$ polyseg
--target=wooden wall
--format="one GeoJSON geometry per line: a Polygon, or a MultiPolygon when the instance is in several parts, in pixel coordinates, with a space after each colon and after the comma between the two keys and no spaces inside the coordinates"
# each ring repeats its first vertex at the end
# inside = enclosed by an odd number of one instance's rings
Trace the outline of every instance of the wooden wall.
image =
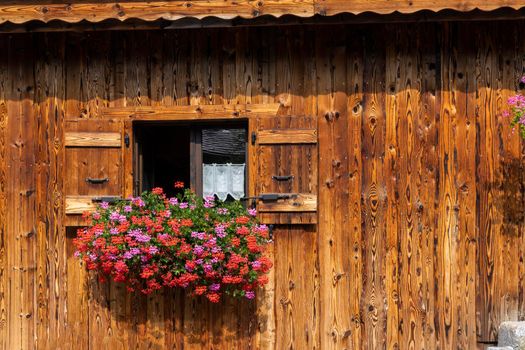
{"type": "Polygon", "coordinates": [[[519,87],[518,78],[525,70],[525,36],[522,22],[421,24],[223,29],[205,30],[28,34],[0,35],[0,349],[377,349],[474,349],[479,341],[494,341],[499,321],[525,319],[524,281],[525,273],[523,147],[501,116],[507,96],[519,87]],[[202,300],[186,299],[178,292],[146,297],[127,295],[123,288],[93,283],[73,256],[72,235],[63,228],[63,186],[67,171],[64,165],[63,126],[66,118],[96,118],[101,107],[108,106],[262,103],[281,102],[280,116],[317,116],[319,139],[318,225],[278,225],[272,250],[275,262],[271,286],[257,303],[227,301],[215,306],[202,300]]]}

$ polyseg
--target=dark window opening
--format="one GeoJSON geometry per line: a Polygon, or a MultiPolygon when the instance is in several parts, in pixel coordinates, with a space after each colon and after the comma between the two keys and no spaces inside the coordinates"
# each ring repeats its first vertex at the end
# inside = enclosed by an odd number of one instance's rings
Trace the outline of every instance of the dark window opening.
{"type": "Polygon", "coordinates": [[[223,200],[238,199],[246,195],[247,174],[246,163],[247,133],[245,125],[220,123],[222,125],[204,124],[190,125],[176,122],[170,123],[139,123],[134,127],[135,143],[134,147],[135,161],[134,167],[135,193],[138,194],[156,187],[163,187],[168,196],[174,196],[178,191],[173,186],[175,181],[183,181],[187,187],[191,187],[198,195],[212,195],[223,200]]]}

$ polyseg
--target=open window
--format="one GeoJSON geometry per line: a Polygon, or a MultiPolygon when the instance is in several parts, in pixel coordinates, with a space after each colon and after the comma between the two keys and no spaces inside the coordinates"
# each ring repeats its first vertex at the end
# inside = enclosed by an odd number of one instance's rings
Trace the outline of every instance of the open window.
{"type": "Polygon", "coordinates": [[[168,195],[174,195],[176,191],[173,186],[175,181],[182,181],[199,195],[204,196],[214,196],[220,200],[239,199],[244,197],[247,191],[247,134],[246,127],[242,124],[237,123],[205,124],[186,124],[178,122],[162,123],[154,122],[138,123],[134,126],[135,144],[135,193],[137,194],[155,187],[163,187],[168,195]]]}
{"type": "Polygon", "coordinates": [[[67,121],[65,129],[65,161],[64,165],[66,225],[74,226],[83,224],[79,214],[93,209],[96,202],[128,197],[156,187],[163,187],[169,195],[175,194],[174,181],[182,181],[199,195],[206,196],[212,195],[223,200],[251,197],[247,205],[256,206],[262,222],[272,224],[313,224],[317,222],[317,167],[318,163],[316,117],[303,116],[253,116],[249,118],[222,119],[223,111],[208,113],[210,118],[175,120],[168,119],[185,111],[167,113],[162,121],[158,119],[162,110],[142,115],[134,114],[124,110],[107,110],[105,118],[67,121]]]}

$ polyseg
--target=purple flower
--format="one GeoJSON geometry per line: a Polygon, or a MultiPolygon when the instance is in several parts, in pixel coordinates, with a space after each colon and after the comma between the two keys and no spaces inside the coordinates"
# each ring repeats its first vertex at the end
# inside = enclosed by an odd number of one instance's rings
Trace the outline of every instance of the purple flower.
{"type": "Polygon", "coordinates": [[[131,254],[136,255],[140,254],[140,249],[138,248],[131,248],[129,251],[131,254]]]}
{"type": "Polygon", "coordinates": [[[247,299],[254,299],[255,295],[256,294],[252,291],[246,291],[245,295],[247,299]]]}
{"type": "Polygon", "coordinates": [[[252,208],[248,209],[248,211],[249,215],[254,216],[256,216],[257,212],[258,211],[254,208],[252,208]]]}
{"type": "Polygon", "coordinates": [[[173,197],[169,199],[169,203],[172,205],[176,205],[178,203],[178,199],[174,197],[173,197]]]}
{"type": "Polygon", "coordinates": [[[204,261],[202,260],[204,259],[196,259],[195,262],[196,264],[201,265],[202,265],[204,261]]]}
{"type": "Polygon", "coordinates": [[[119,220],[120,216],[120,214],[119,213],[114,211],[114,213],[113,211],[110,215],[110,220],[116,221],[119,220]]]}
{"type": "Polygon", "coordinates": [[[129,251],[128,251],[124,253],[123,256],[124,259],[129,259],[133,258],[134,255],[129,251]]]}
{"type": "Polygon", "coordinates": [[[202,240],[204,239],[206,234],[204,233],[206,232],[192,232],[191,235],[192,238],[196,238],[202,240]]]}
{"type": "Polygon", "coordinates": [[[209,287],[210,290],[212,291],[216,291],[220,290],[221,285],[216,283],[212,284],[209,287]]]}
{"type": "Polygon", "coordinates": [[[228,209],[224,208],[218,208],[217,211],[217,213],[223,215],[227,215],[229,213],[228,209]]]}
{"type": "Polygon", "coordinates": [[[521,83],[525,83],[525,75],[521,77],[520,81],[521,83]]]}
{"type": "Polygon", "coordinates": [[[100,203],[100,207],[103,209],[108,209],[109,207],[109,203],[104,201],[100,203]]]}
{"type": "Polygon", "coordinates": [[[78,258],[79,257],[81,256],[81,252],[79,251],[75,251],[74,254],[74,256],[78,258]]]}
{"type": "Polygon", "coordinates": [[[251,264],[253,268],[257,269],[261,267],[261,265],[260,261],[256,261],[258,260],[254,261],[251,264]]]}
{"type": "Polygon", "coordinates": [[[158,253],[159,250],[158,249],[156,246],[150,246],[149,249],[149,253],[153,255],[158,253]]]}
{"type": "Polygon", "coordinates": [[[96,237],[97,237],[101,236],[104,232],[102,231],[104,230],[99,228],[95,230],[94,233],[96,237]]]}
{"type": "Polygon", "coordinates": [[[119,234],[119,232],[118,228],[114,228],[116,227],[110,229],[110,234],[114,235],[119,234]]]}
{"type": "Polygon", "coordinates": [[[150,241],[152,237],[146,234],[140,234],[135,236],[135,240],[142,243],[146,243],[150,241]]]}
{"type": "Polygon", "coordinates": [[[213,247],[211,250],[211,252],[214,254],[219,253],[223,250],[221,248],[216,246],[217,247],[213,247]]]}
{"type": "Polygon", "coordinates": [[[145,203],[142,198],[138,197],[132,199],[132,204],[136,205],[140,207],[144,207],[145,205],[145,203]]]}
{"type": "Polygon", "coordinates": [[[132,207],[130,205],[126,205],[125,207],[124,205],[124,212],[128,213],[132,212],[132,207]]]}
{"type": "Polygon", "coordinates": [[[217,224],[219,225],[216,225],[214,230],[218,237],[223,238],[226,236],[225,229],[225,227],[221,224],[217,224]]]}
{"type": "Polygon", "coordinates": [[[191,206],[190,204],[190,210],[194,210],[196,207],[196,206],[192,204],[191,206]]]}
{"type": "Polygon", "coordinates": [[[203,267],[205,272],[211,272],[212,270],[212,265],[210,264],[204,264],[203,267]]]}
{"type": "Polygon", "coordinates": [[[198,245],[196,245],[193,250],[194,254],[198,256],[202,255],[204,252],[204,248],[202,246],[198,245]]]}
{"type": "Polygon", "coordinates": [[[170,236],[168,234],[162,233],[160,234],[159,235],[158,233],[157,238],[161,240],[165,240],[169,239],[170,236]]]}
{"type": "Polygon", "coordinates": [[[204,207],[207,208],[211,208],[215,206],[215,200],[214,196],[207,196],[203,199],[205,199],[204,207]]]}

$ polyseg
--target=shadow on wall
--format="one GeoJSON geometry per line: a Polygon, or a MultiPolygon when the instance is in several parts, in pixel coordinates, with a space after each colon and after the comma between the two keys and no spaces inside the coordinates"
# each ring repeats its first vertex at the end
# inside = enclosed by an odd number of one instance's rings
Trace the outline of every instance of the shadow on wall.
{"type": "Polygon", "coordinates": [[[516,158],[512,158],[501,161],[502,176],[501,180],[495,183],[490,187],[500,193],[495,194],[497,199],[495,203],[498,211],[502,215],[503,225],[501,232],[506,235],[520,236],[520,232],[519,227],[525,222],[525,165],[522,159],[516,158]]]}

